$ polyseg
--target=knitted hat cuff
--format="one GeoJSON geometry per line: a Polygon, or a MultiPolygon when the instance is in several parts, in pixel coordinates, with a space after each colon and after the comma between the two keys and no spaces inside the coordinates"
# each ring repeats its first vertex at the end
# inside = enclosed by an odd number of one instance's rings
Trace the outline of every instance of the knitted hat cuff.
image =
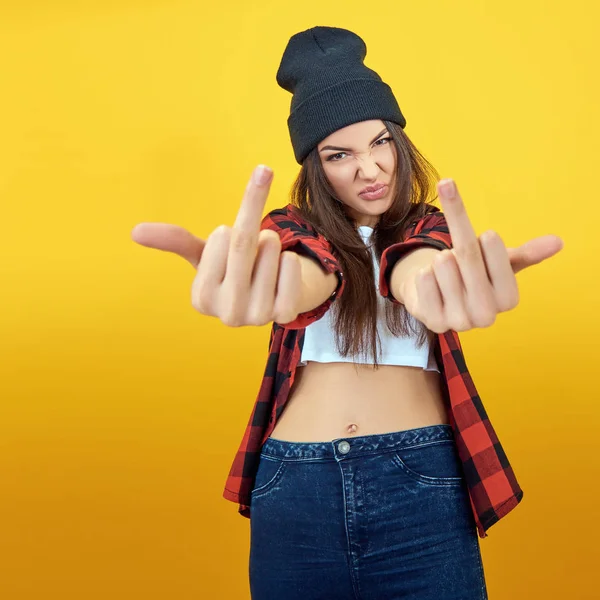
{"type": "Polygon", "coordinates": [[[403,129],[406,125],[406,121],[400,110],[396,99],[389,85],[384,82],[370,78],[346,80],[309,97],[292,110],[287,122],[296,160],[300,164],[317,144],[332,133],[353,123],[373,119],[388,120],[399,124],[403,129]]]}

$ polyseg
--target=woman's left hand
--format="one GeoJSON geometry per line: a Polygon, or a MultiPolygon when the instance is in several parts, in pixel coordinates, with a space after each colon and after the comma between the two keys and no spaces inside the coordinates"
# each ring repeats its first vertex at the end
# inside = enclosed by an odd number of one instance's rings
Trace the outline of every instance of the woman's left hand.
{"type": "Polygon", "coordinates": [[[408,312],[434,332],[443,333],[449,330],[465,331],[478,327],[489,327],[494,323],[497,314],[515,308],[520,300],[515,275],[518,271],[539,263],[559,252],[563,246],[561,238],[552,234],[535,238],[516,248],[506,248],[500,236],[494,231],[490,230],[477,237],[470,222],[464,203],[454,183],[450,179],[448,195],[444,191],[443,181],[438,183],[443,212],[449,229],[453,247],[439,252],[429,266],[420,269],[409,277],[404,288],[403,300],[408,312]]]}

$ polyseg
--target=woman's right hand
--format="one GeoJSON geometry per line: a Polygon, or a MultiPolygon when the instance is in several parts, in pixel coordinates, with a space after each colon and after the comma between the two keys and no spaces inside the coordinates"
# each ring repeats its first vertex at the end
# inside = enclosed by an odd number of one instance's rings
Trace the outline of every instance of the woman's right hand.
{"type": "Polygon", "coordinates": [[[197,272],[192,285],[191,298],[193,307],[202,314],[218,317],[226,326],[237,327],[248,325],[261,326],[273,321],[284,324],[293,321],[298,315],[302,284],[301,262],[296,253],[289,251],[281,252],[281,242],[278,234],[271,230],[260,230],[262,215],[270,189],[273,173],[271,169],[259,165],[255,170],[246,188],[234,226],[219,225],[204,241],[182,227],[163,223],[140,223],[133,228],[131,235],[133,240],[141,245],[177,254],[191,263],[197,272]],[[266,173],[264,183],[259,180],[261,169],[266,173]]]}

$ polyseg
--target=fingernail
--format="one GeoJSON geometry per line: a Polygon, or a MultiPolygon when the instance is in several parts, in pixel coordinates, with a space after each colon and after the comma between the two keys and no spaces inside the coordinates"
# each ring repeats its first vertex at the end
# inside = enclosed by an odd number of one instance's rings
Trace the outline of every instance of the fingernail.
{"type": "Polygon", "coordinates": [[[454,181],[450,178],[446,179],[441,179],[439,187],[440,193],[444,199],[450,199],[454,197],[456,192],[456,187],[455,189],[454,181]]]}
{"type": "Polygon", "coordinates": [[[271,169],[264,165],[260,165],[254,170],[253,176],[255,183],[259,185],[263,185],[267,183],[272,173],[271,169]]]}

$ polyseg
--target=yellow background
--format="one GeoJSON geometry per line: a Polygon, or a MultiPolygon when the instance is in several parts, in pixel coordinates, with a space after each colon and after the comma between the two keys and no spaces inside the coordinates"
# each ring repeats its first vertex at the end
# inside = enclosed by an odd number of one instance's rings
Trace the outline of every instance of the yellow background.
{"type": "Polygon", "coordinates": [[[504,1],[332,2],[105,0],[96,2],[3,0],[0,10],[0,269],[0,598],[45,600],[249,598],[247,574],[249,523],[221,493],[255,399],[265,364],[270,327],[235,329],[197,313],[189,302],[194,270],[180,257],[138,246],[129,236],[138,221],[178,223],[204,238],[221,223],[232,225],[252,167],[266,162],[276,173],[266,211],[284,205],[297,170],[286,125],[291,95],[276,85],[275,74],[290,35],[318,24],[355,30],[368,44],[367,64],[392,86],[407,120],[407,134],[444,177],[455,177],[477,233],[494,228],[511,247],[548,232],[562,236],[566,248],[554,258],[518,275],[522,302],[492,327],[461,334],[468,363],[487,410],[525,493],[524,502],[480,541],[491,599],[597,599],[599,421],[598,165],[599,161],[597,2],[504,1]]]}

